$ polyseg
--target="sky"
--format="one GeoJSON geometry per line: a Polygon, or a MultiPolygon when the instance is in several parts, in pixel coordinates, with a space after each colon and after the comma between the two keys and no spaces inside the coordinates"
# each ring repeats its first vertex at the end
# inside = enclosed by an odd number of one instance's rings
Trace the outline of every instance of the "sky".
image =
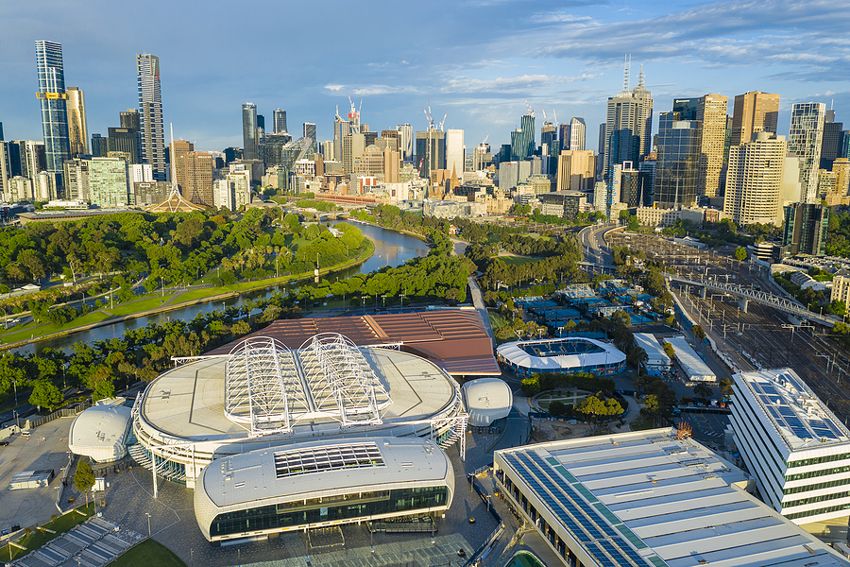
{"type": "Polygon", "coordinates": [[[582,116],[588,124],[588,147],[595,148],[599,122],[604,120],[606,99],[623,88],[623,54],[631,54],[633,85],[642,64],[656,113],[670,109],[672,98],[718,92],[733,97],[751,89],[781,94],[780,132],[788,132],[790,104],[802,101],[834,102],[837,119],[850,121],[850,9],[838,0],[679,1],[569,0],[429,0],[425,2],[371,0],[366,2],[256,0],[249,2],[150,0],[135,3],[111,0],[0,0],[0,117],[7,139],[41,139],[34,48],[35,39],[47,39],[63,43],[66,85],[80,87],[85,92],[89,134],[118,125],[118,112],[136,106],[135,54],[146,51],[160,56],[165,120],[174,124],[175,137],[189,139],[202,151],[241,145],[241,103],[253,101],[271,129],[272,109],[285,108],[290,131],[300,133],[302,121],[317,123],[320,140],[330,138],[336,105],[344,115],[350,95],[362,106],[362,121],[378,131],[406,121],[425,129],[424,107],[429,105],[437,122],[446,114],[446,128],[463,128],[468,149],[486,138],[493,147],[506,142],[528,106],[536,110],[538,135],[544,112],[550,120],[582,116]]]}

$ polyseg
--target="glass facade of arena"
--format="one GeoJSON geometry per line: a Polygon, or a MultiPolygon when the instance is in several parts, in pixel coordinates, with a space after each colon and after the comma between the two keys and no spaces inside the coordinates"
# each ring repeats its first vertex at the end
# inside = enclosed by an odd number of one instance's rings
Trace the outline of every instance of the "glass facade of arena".
{"type": "Polygon", "coordinates": [[[280,504],[263,506],[219,514],[215,517],[210,528],[210,536],[214,538],[224,536],[279,528],[283,529],[300,526],[387,514],[412,512],[445,506],[449,496],[447,487],[443,486],[354,493],[324,498],[318,498],[280,504]]]}

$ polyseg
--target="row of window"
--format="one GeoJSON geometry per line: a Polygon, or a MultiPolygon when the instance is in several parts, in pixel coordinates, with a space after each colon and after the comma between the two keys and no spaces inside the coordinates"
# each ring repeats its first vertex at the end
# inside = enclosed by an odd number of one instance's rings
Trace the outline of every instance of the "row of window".
{"type": "Polygon", "coordinates": [[[793,468],[806,466],[841,460],[850,460],[850,454],[836,454],[832,455],[828,455],[820,457],[805,459],[790,461],[788,464],[788,469],[793,468]]]}
{"type": "Polygon", "coordinates": [[[838,474],[850,472],[850,466],[844,466],[828,469],[824,469],[812,471],[811,472],[785,475],[785,481],[791,481],[812,478],[834,474],[838,474]]]}
{"type": "Polygon", "coordinates": [[[838,486],[848,485],[850,482],[847,478],[842,478],[842,479],[831,481],[805,485],[796,487],[788,487],[784,488],[783,493],[787,495],[818,490],[838,486]]]}
{"type": "Polygon", "coordinates": [[[850,497],[850,492],[844,491],[846,492],[839,492],[831,493],[819,496],[815,496],[786,502],[782,503],[783,508],[787,508],[811,504],[831,500],[850,497]]]}
{"type": "Polygon", "coordinates": [[[449,496],[447,486],[436,486],[376,492],[362,493],[362,497],[345,501],[341,496],[335,504],[327,499],[323,502],[317,503],[315,499],[308,501],[309,505],[302,501],[285,504],[263,506],[219,514],[214,519],[210,528],[211,537],[304,525],[315,523],[343,520],[397,512],[408,512],[446,506],[449,496]]]}
{"type": "Polygon", "coordinates": [[[789,514],[785,514],[785,518],[793,520],[794,519],[813,516],[837,511],[850,510],[850,504],[841,504],[843,505],[838,505],[819,509],[796,513],[789,514]]]}

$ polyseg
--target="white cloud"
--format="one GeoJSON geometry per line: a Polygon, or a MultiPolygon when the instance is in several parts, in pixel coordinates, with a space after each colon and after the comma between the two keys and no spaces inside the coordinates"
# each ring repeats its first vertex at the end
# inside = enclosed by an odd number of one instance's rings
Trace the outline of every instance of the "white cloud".
{"type": "Polygon", "coordinates": [[[338,93],[342,91],[344,87],[344,85],[338,84],[326,84],[324,87],[325,90],[334,93],[338,93]]]}
{"type": "Polygon", "coordinates": [[[333,84],[328,84],[324,86],[324,90],[332,94],[349,93],[354,96],[374,96],[409,93],[410,94],[420,92],[418,88],[410,85],[393,85],[379,84],[357,85],[333,84]]]}

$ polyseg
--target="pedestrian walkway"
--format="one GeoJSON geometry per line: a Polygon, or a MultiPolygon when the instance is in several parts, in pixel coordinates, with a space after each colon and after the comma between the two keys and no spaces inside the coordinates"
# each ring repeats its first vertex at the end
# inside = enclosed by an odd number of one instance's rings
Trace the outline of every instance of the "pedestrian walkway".
{"type": "Polygon", "coordinates": [[[68,532],[52,540],[42,547],[15,561],[13,565],[17,567],[98,567],[106,565],[144,539],[142,535],[131,530],[121,529],[115,524],[99,517],[93,517],[68,532]]]}
{"type": "Polygon", "coordinates": [[[468,281],[468,285],[472,301],[475,308],[479,313],[483,321],[484,325],[493,345],[495,345],[495,337],[491,326],[489,317],[486,306],[483,299],[483,295],[477,281],[474,276],[469,276],[468,281]]]}

